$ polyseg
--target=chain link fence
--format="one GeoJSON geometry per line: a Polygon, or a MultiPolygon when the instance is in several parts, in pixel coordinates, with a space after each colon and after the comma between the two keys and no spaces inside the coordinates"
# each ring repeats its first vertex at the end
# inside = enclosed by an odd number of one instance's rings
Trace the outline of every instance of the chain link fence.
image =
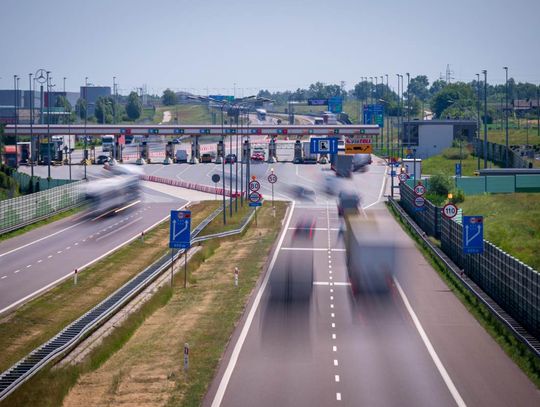
{"type": "Polygon", "coordinates": [[[46,218],[56,213],[73,207],[83,203],[85,199],[84,188],[83,189],[84,181],[78,181],[35,193],[11,199],[0,201],[0,234],[8,232],[46,218]]]}
{"type": "MultiPolygon", "coordinates": [[[[505,167],[506,153],[506,146],[497,143],[487,142],[487,159],[502,167],[505,167]]],[[[509,149],[509,167],[514,168],[528,168],[532,167],[527,160],[511,149],[509,149]]],[[[474,145],[475,155],[484,158],[484,144],[482,139],[475,139],[474,145]]]]}
{"type": "Polygon", "coordinates": [[[540,273],[497,247],[488,241],[484,240],[484,252],[480,254],[463,254],[462,244],[463,226],[453,220],[448,219],[442,216],[441,209],[427,200],[425,204],[426,210],[422,211],[415,211],[414,200],[415,195],[410,186],[403,183],[400,187],[400,204],[426,234],[440,239],[442,250],[459,268],[502,308],[534,336],[540,339],[540,273]]]}

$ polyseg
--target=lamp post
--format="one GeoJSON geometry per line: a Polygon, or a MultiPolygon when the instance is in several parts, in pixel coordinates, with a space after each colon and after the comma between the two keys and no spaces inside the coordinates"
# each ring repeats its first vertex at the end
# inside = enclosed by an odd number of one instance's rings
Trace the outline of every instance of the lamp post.
{"type": "Polygon", "coordinates": [[[31,173],[31,177],[35,176],[34,175],[34,153],[35,145],[34,147],[33,128],[33,104],[34,100],[32,86],[32,78],[33,74],[29,72],[29,81],[30,109],[30,157],[31,173]]]}
{"type": "Polygon", "coordinates": [[[50,80],[50,71],[47,71],[46,74],[47,97],[47,132],[48,154],[48,158],[47,162],[48,168],[48,179],[50,183],[51,177],[51,155],[52,157],[51,149],[50,126],[50,110],[51,98],[50,91],[51,87],[50,80]]]}
{"type": "MultiPolygon", "coordinates": [[[[390,149],[389,133],[390,129],[389,130],[390,122],[390,118],[388,110],[386,113],[387,115],[386,137],[387,154],[389,155],[390,149]]],[[[385,74],[386,78],[385,98],[388,100],[389,100],[388,89],[389,91],[388,82],[388,74],[385,74]]]]}
{"type": "MultiPolygon", "coordinates": [[[[17,93],[18,95],[17,88],[18,76],[14,74],[14,113],[15,133],[15,144],[17,144],[18,140],[18,111],[17,107],[18,103],[17,99],[17,93]]],[[[19,162],[17,162],[16,167],[18,163],[19,162]]]]}
{"type": "Polygon", "coordinates": [[[502,67],[505,71],[505,106],[505,147],[506,145],[505,154],[505,167],[508,168],[509,162],[509,139],[508,116],[508,67],[502,67]]]}
{"type": "Polygon", "coordinates": [[[411,149],[410,132],[410,126],[411,128],[410,121],[410,110],[411,112],[410,101],[411,97],[410,92],[410,73],[406,72],[407,80],[407,122],[408,120],[407,129],[407,146],[409,150],[411,149]]]}
{"type": "Polygon", "coordinates": [[[83,153],[84,169],[84,179],[87,180],[87,127],[88,105],[87,99],[88,85],[88,77],[85,77],[84,99],[85,103],[85,110],[84,131],[84,149],[83,153]]]}
{"type": "Polygon", "coordinates": [[[484,75],[484,167],[486,170],[487,166],[487,131],[488,133],[487,126],[487,70],[481,70],[484,75]]]}
{"type": "MultiPolygon", "coordinates": [[[[476,143],[477,149],[478,151],[479,150],[480,138],[480,74],[478,73],[476,74],[477,78],[477,110],[477,132],[476,143]]],[[[480,156],[477,150],[477,169],[478,171],[480,168],[480,156]]]]}

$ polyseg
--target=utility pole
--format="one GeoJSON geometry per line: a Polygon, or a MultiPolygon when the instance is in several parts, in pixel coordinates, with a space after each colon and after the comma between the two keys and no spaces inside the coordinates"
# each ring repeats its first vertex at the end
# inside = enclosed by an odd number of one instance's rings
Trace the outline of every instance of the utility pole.
{"type": "Polygon", "coordinates": [[[50,88],[51,90],[50,81],[50,71],[46,71],[47,99],[47,131],[48,153],[48,180],[50,183],[51,177],[51,162],[52,158],[51,149],[50,124],[50,107],[51,101],[50,88]]]}
{"type": "Polygon", "coordinates": [[[411,128],[410,121],[410,113],[411,109],[410,102],[411,97],[410,92],[410,73],[406,72],[407,78],[407,119],[408,123],[407,128],[407,139],[408,147],[409,151],[411,149],[410,132],[410,126],[411,128]]]}
{"type": "Polygon", "coordinates": [[[84,99],[85,103],[85,111],[84,132],[84,150],[83,154],[84,166],[84,179],[87,180],[87,126],[88,104],[87,98],[88,86],[88,77],[85,77],[84,99]]]}
{"type": "Polygon", "coordinates": [[[17,86],[18,76],[14,74],[14,114],[15,134],[15,141],[17,145],[18,139],[18,111],[17,107],[18,103],[17,98],[18,94],[17,90],[17,86]]]}
{"type": "Polygon", "coordinates": [[[477,79],[477,130],[477,138],[476,144],[477,148],[477,170],[481,169],[480,168],[480,155],[478,149],[479,151],[480,139],[480,74],[476,73],[477,79]]]}
{"type": "MultiPolygon", "coordinates": [[[[387,118],[386,137],[387,153],[390,157],[390,147],[389,134],[390,128],[389,130],[390,124],[390,117],[389,112],[385,112],[387,113],[387,118]]],[[[386,78],[385,98],[387,101],[386,105],[388,106],[389,104],[389,92],[388,94],[389,89],[388,78],[389,74],[385,74],[386,78]]]]}
{"type": "Polygon", "coordinates": [[[35,155],[34,151],[35,149],[33,133],[33,122],[34,118],[33,113],[33,105],[34,99],[32,87],[32,78],[33,74],[31,72],[29,75],[29,86],[30,104],[29,109],[30,107],[30,155],[31,175],[33,178],[34,174],[34,159],[35,155]]]}

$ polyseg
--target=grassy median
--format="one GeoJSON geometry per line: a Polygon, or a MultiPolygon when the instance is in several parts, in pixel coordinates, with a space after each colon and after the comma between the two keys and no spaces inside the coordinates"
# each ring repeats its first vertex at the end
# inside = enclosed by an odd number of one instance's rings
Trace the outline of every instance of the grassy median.
{"type": "MultiPolygon", "coordinates": [[[[24,356],[60,331],[66,325],[80,316],[164,254],[167,250],[167,244],[169,224],[167,220],[146,234],[144,241],[136,240],[79,273],[77,286],[69,279],[35,299],[31,301],[4,317],[0,321],[0,371],[4,371],[24,356]]],[[[194,227],[218,207],[216,203],[210,201],[192,206],[194,227]]]]}
{"type": "Polygon", "coordinates": [[[526,346],[516,338],[510,330],[494,316],[486,306],[471,293],[451,271],[447,269],[443,262],[437,257],[412,228],[390,204],[387,204],[389,211],[401,225],[405,232],[413,239],[425,258],[437,272],[442,279],[454,294],[507,354],[523,371],[538,388],[540,388],[540,359],[526,346]]]}
{"type": "MultiPolygon", "coordinates": [[[[93,405],[141,404],[150,405],[199,405],[214,375],[225,347],[260,275],[279,230],[286,210],[286,203],[278,203],[276,217],[272,217],[269,203],[259,210],[257,227],[252,223],[243,235],[204,242],[200,250],[193,256],[188,265],[188,288],[184,290],[182,274],[176,276],[173,288],[163,286],[137,313],[133,314],[95,349],[81,364],[54,369],[47,369],[26,383],[5,401],[6,405],[77,406],[82,404],[93,405]],[[187,374],[182,370],[183,346],[185,342],[190,343],[190,368],[187,374]],[[240,269],[239,287],[234,287],[234,266],[240,269]]],[[[247,213],[247,207],[229,220],[230,226],[238,226],[247,213]]],[[[210,227],[219,228],[223,218],[218,217],[210,227]]]]}

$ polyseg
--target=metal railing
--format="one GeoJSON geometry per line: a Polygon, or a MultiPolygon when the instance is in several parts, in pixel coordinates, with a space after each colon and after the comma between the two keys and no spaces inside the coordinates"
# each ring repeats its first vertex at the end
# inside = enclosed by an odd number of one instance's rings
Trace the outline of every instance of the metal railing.
{"type": "MultiPolygon", "coordinates": [[[[487,142],[487,159],[502,167],[505,167],[506,153],[506,146],[497,143],[487,142]]],[[[529,162],[511,149],[508,149],[509,163],[509,167],[514,168],[529,168],[529,162]]],[[[484,157],[484,145],[482,139],[475,139],[473,144],[476,156],[484,157]]]]}
{"type": "Polygon", "coordinates": [[[0,234],[14,230],[46,218],[61,211],[66,210],[81,204],[85,201],[85,196],[83,188],[84,181],[78,181],[46,190],[23,196],[6,200],[0,201],[0,234]]]}
{"type": "MultiPolygon", "coordinates": [[[[97,329],[136,296],[170,267],[171,263],[184,253],[183,249],[177,251],[173,258],[167,253],[82,316],[70,324],[54,337],[36,349],[0,375],[0,401],[6,397],[50,362],[74,348],[91,333],[97,329]]],[[[205,236],[197,238],[201,231],[224,210],[220,206],[199,224],[192,232],[192,244],[213,238],[229,236],[243,232],[251,220],[254,212],[244,218],[242,226],[237,229],[205,236]]]]}
{"type": "MultiPolygon", "coordinates": [[[[441,209],[429,203],[438,214],[433,223],[427,222],[421,212],[414,211],[414,194],[410,186],[401,183],[400,188],[401,195],[400,204],[420,228],[425,233],[440,239],[442,251],[484,292],[533,336],[540,339],[540,273],[497,247],[488,241],[484,240],[484,250],[482,254],[467,255],[463,254],[462,243],[462,225],[454,221],[441,216],[441,209]]],[[[426,205],[430,202],[426,199],[426,205]]],[[[426,216],[431,218],[431,214],[426,216]]]]}

